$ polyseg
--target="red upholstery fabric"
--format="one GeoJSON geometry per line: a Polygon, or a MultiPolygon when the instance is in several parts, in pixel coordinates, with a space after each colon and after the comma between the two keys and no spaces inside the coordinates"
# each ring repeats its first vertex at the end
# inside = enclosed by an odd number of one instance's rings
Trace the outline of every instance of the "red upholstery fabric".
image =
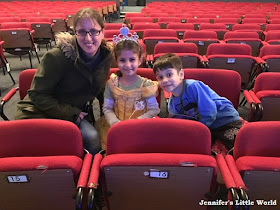
{"type": "Polygon", "coordinates": [[[170,39],[176,37],[177,37],[177,35],[176,30],[172,29],[148,29],[144,30],[143,38],[144,36],[144,38],[149,37],[169,37],[170,39]]]}
{"type": "Polygon", "coordinates": [[[154,49],[154,54],[165,53],[169,52],[170,53],[196,53],[198,52],[197,47],[194,43],[157,43],[154,49]]]}
{"type": "Polygon", "coordinates": [[[258,39],[259,41],[259,36],[257,32],[242,32],[230,31],[226,33],[225,32],[224,40],[231,39],[237,40],[235,39],[238,38],[244,38],[242,39],[247,38],[258,39]]]}
{"type": "Polygon", "coordinates": [[[212,31],[187,31],[184,33],[184,37],[183,38],[185,42],[185,39],[194,40],[210,40],[208,39],[212,40],[216,40],[217,39],[217,35],[216,32],[212,31]]]}
{"type": "Polygon", "coordinates": [[[28,28],[26,29],[32,30],[31,28],[31,24],[28,22],[9,22],[5,23],[1,23],[1,29],[16,29],[20,28],[23,29],[28,28]]]}
{"type": "Polygon", "coordinates": [[[145,29],[160,29],[160,25],[157,23],[143,23],[139,22],[138,24],[138,22],[133,25],[133,30],[138,31],[143,31],[145,29]]]}
{"type": "Polygon", "coordinates": [[[280,76],[279,72],[264,72],[257,76],[254,87],[254,92],[256,93],[263,90],[280,90],[280,81],[279,83],[280,76]]]}
{"type": "Polygon", "coordinates": [[[19,171],[42,170],[61,169],[71,169],[75,177],[77,178],[81,170],[83,161],[82,159],[76,156],[52,156],[48,157],[44,156],[45,157],[13,157],[1,158],[0,165],[0,172],[19,171]]]}
{"type": "Polygon", "coordinates": [[[30,89],[31,83],[35,74],[37,69],[27,69],[23,71],[22,71],[19,76],[19,91],[21,101],[27,94],[27,91],[30,89]]]}
{"type": "Polygon", "coordinates": [[[234,158],[237,159],[243,156],[254,156],[275,157],[279,157],[280,143],[279,145],[280,127],[280,121],[268,121],[264,122],[252,122],[245,125],[240,129],[236,137],[234,149],[234,158]]]}
{"type": "Polygon", "coordinates": [[[4,145],[0,147],[0,158],[4,157],[43,156],[74,155],[83,158],[83,148],[80,130],[78,128],[75,124],[67,121],[50,119],[27,119],[29,120],[5,121],[1,122],[0,131],[1,135],[0,142],[1,145],[4,145]]]}
{"type": "Polygon", "coordinates": [[[194,121],[166,118],[164,119],[156,118],[154,119],[128,120],[116,124],[110,129],[107,138],[107,155],[122,153],[175,153],[179,154],[181,153],[200,154],[211,155],[211,135],[209,130],[206,126],[199,122],[194,121]],[[125,136],[119,134],[118,130],[126,130],[125,136]]]}
{"type": "Polygon", "coordinates": [[[213,167],[214,171],[214,174],[216,174],[216,169],[217,165],[216,161],[213,157],[208,155],[192,154],[173,154],[153,153],[140,153],[136,154],[119,154],[109,155],[104,158],[101,164],[101,169],[103,170],[105,166],[172,166],[177,167],[175,166],[183,167],[181,166],[190,167],[213,167]]]}
{"type": "Polygon", "coordinates": [[[231,55],[246,55],[250,56],[251,54],[251,48],[249,45],[237,44],[220,44],[214,43],[209,46],[207,50],[207,56],[216,55],[224,55],[222,56],[231,55]]]}
{"type": "Polygon", "coordinates": [[[184,30],[182,29],[187,30],[194,30],[194,25],[189,23],[170,23],[167,25],[167,29],[174,29],[178,31],[179,30],[184,30]]]}
{"type": "Polygon", "coordinates": [[[227,30],[225,24],[221,23],[214,23],[216,24],[210,23],[201,23],[200,26],[199,30],[211,30],[209,29],[214,30],[227,30]]]}
{"type": "Polygon", "coordinates": [[[279,157],[267,157],[249,156],[245,156],[238,158],[236,162],[236,165],[241,174],[245,171],[279,171],[280,169],[280,164],[279,157]]]}
{"type": "MultiPolygon", "coordinates": [[[[273,55],[277,55],[279,58],[280,56],[279,57],[280,51],[280,45],[266,45],[261,48],[259,57],[264,58],[262,59],[266,59],[265,56],[273,55]]],[[[280,27],[280,24],[279,25],[280,27]]],[[[280,31],[280,28],[279,29],[280,31]]]]}
{"type": "Polygon", "coordinates": [[[260,91],[256,93],[257,98],[261,99],[265,97],[275,98],[279,98],[280,96],[280,89],[278,90],[268,90],[260,91]]]}

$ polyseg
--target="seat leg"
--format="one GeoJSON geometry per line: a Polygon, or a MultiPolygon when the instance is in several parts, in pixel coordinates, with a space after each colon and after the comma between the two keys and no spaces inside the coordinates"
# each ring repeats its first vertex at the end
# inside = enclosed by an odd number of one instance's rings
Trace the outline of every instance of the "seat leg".
{"type": "Polygon", "coordinates": [[[29,54],[28,52],[30,62],[31,70],[33,68],[32,64],[31,53],[29,50],[29,54]]]}
{"type": "Polygon", "coordinates": [[[243,98],[239,104],[239,106],[245,106],[245,105],[247,102],[245,97],[243,95],[243,98]]]}
{"type": "Polygon", "coordinates": [[[39,63],[40,63],[40,59],[38,55],[36,48],[35,50],[36,56],[37,58],[39,63]]]}
{"type": "Polygon", "coordinates": [[[5,67],[4,68],[4,72],[6,70],[10,77],[13,83],[13,84],[17,84],[16,83],[13,77],[10,72],[9,62],[8,64],[7,62],[5,67]]]}

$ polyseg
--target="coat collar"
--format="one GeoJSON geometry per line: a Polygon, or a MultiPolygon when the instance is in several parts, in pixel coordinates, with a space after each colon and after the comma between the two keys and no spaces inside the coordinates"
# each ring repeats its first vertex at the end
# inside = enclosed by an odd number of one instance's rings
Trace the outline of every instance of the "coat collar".
{"type": "MultiPolygon", "coordinates": [[[[83,60],[79,52],[78,44],[76,38],[76,36],[70,34],[70,33],[65,32],[63,33],[58,33],[56,37],[57,41],[57,45],[62,51],[67,58],[71,59],[74,63],[75,68],[86,78],[91,82],[92,82],[92,76],[93,76],[92,72],[90,68],[83,60]]],[[[108,63],[106,62],[111,62],[112,54],[112,47],[108,44],[105,42],[103,42],[100,47],[100,49],[99,56],[103,56],[103,58],[99,64],[95,67],[94,71],[98,72],[104,64],[108,63]]]]}

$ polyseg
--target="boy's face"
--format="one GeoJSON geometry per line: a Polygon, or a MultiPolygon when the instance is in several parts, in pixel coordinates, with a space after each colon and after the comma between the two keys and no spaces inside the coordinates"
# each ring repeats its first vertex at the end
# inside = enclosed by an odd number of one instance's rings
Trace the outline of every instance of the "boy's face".
{"type": "Polygon", "coordinates": [[[156,76],[159,83],[159,85],[164,91],[168,92],[172,92],[172,94],[176,95],[180,94],[179,95],[182,93],[178,93],[181,91],[180,87],[179,87],[182,82],[182,81],[184,78],[184,73],[181,69],[179,72],[175,69],[173,68],[169,68],[165,69],[159,70],[156,72],[156,76]]]}

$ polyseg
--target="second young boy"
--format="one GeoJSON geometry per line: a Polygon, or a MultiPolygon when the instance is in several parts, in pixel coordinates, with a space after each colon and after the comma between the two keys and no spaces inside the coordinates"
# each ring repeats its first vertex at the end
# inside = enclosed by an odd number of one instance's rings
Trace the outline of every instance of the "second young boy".
{"type": "Polygon", "coordinates": [[[173,93],[172,94],[169,100],[168,109],[170,115],[184,115],[188,118],[197,120],[204,124],[211,130],[212,136],[212,144],[216,139],[220,139],[225,146],[229,149],[233,148],[235,137],[238,131],[242,127],[242,122],[237,111],[229,100],[220,96],[207,85],[200,81],[189,79],[184,79],[184,72],[182,69],[182,64],[180,58],[173,54],[167,54],[158,58],[153,67],[153,70],[158,80],[160,86],[164,91],[173,93]]]}

